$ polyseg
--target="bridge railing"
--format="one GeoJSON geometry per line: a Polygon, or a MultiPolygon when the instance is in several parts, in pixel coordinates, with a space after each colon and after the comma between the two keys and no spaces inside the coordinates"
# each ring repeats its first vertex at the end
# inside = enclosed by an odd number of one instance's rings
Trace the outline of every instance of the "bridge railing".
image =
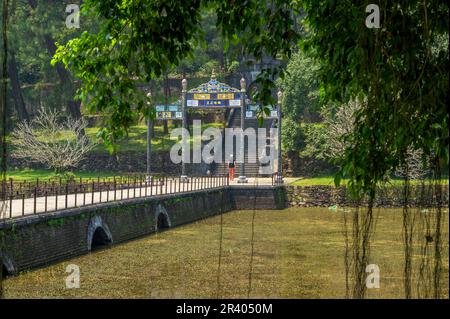
{"type": "Polygon", "coordinates": [[[188,192],[205,189],[211,189],[230,185],[228,175],[221,174],[208,176],[193,176],[183,180],[179,177],[148,177],[144,175],[117,176],[111,178],[81,179],[42,181],[36,180],[32,182],[16,182],[11,179],[1,185],[0,194],[4,200],[0,201],[0,220],[24,217],[24,216],[58,211],[64,209],[88,206],[108,202],[145,197],[188,192]]]}

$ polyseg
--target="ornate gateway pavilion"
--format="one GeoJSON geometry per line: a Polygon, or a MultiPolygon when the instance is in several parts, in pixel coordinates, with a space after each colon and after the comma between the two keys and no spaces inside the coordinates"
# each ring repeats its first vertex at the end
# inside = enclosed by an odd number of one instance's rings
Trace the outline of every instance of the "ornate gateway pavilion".
{"type": "MultiPolygon", "coordinates": [[[[167,105],[155,105],[156,119],[160,121],[175,120],[181,120],[183,129],[189,130],[187,111],[192,108],[205,111],[222,110],[229,110],[226,128],[240,129],[238,145],[240,149],[226,154],[223,149],[224,156],[221,161],[202,166],[201,173],[205,174],[226,173],[226,163],[231,157],[237,160],[236,164],[239,175],[238,183],[247,183],[247,176],[265,176],[276,173],[276,183],[282,183],[281,150],[281,104],[282,94],[278,91],[278,103],[274,106],[262,106],[251,101],[246,93],[246,82],[243,77],[240,81],[240,90],[218,81],[213,70],[210,81],[202,84],[195,88],[188,90],[188,81],[183,78],[181,99],[178,103],[167,105]],[[277,129],[276,138],[267,136],[266,146],[255,154],[248,149],[248,142],[245,138],[245,128],[252,128],[256,131],[260,128],[277,129]],[[260,159],[266,152],[270,152],[271,147],[276,150],[275,163],[266,168],[260,159]],[[236,152],[243,155],[240,159],[235,156],[236,152]]],[[[147,158],[147,174],[151,175],[150,166],[151,156],[150,131],[148,135],[147,158]]],[[[188,175],[187,164],[183,159],[181,179],[186,181],[188,175]]],[[[197,175],[200,170],[196,169],[197,175]]],[[[151,124],[149,119],[149,129],[151,124]]]]}

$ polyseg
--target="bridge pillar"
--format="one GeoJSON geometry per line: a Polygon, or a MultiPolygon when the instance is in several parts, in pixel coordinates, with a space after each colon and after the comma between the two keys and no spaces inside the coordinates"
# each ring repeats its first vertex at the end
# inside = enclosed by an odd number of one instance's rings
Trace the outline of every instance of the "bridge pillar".
{"type": "Polygon", "coordinates": [[[182,141],[183,145],[182,152],[182,173],[180,179],[181,182],[188,182],[188,179],[186,171],[186,166],[185,159],[190,155],[186,156],[185,151],[186,153],[185,143],[189,143],[189,142],[185,140],[189,137],[185,136],[186,131],[188,126],[187,121],[186,103],[187,103],[186,99],[187,91],[187,80],[183,78],[182,83],[182,96],[181,100],[182,106],[182,122],[183,132],[182,141]]]}
{"type": "MultiPolygon", "coordinates": [[[[147,182],[150,182],[152,177],[151,176],[151,127],[152,123],[151,121],[150,112],[148,112],[147,117],[147,150],[146,159],[147,161],[146,166],[147,174],[146,178],[147,182]]],[[[147,101],[149,110],[150,110],[151,106],[151,93],[150,91],[147,95],[149,101],[148,102],[147,101]]]]}
{"type": "Polygon", "coordinates": [[[245,175],[245,137],[244,133],[245,125],[245,102],[246,86],[246,82],[244,78],[242,77],[240,81],[241,89],[241,130],[242,130],[240,138],[240,151],[243,157],[243,161],[240,166],[240,175],[238,181],[238,183],[247,183],[248,181],[245,175]]]}
{"type": "Polygon", "coordinates": [[[277,174],[276,183],[279,184],[283,184],[282,167],[282,156],[281,143],[282,123],[282,118],[281,120],[282,115],[281,108],[283,95],[281,91],[278,91],[278,95],[277,93],[278,99],[277,107],[278,123],[277,127],[278,133],[278,157],[277,174]]]}

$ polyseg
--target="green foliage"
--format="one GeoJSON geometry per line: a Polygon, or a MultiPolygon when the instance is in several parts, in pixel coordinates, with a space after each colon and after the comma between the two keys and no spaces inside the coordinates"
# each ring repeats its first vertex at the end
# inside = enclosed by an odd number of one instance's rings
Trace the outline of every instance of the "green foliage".
{"type": "Polygon", "coordinates": [[[232,73],[236,72],[239,68],[240,67],[240,63],[239,62],[234,60],[235,61],[232,61],[228,68],[228,72],[232,73]]]}
{"type": "Polygon", "coordinates": [[[170,73],[178,77],[184,77],[188,76],[199,77],[207,77],[209,80],[213,68],[219,77],[225,74],[237,71],[236,65],[232,59],[232,56],[238,52],[231,47],[228,52],[224,52],[224,43],[223,38],[220,33],[216,28],[217,20],[216,12],[210,9],[202,10],[201,28],[203,32],[203,39],[199,39],[198,43],[191,53],[189,53],[187,58],[181,60],[178,66],[172,69],[170,73]]]}
{"type": "Polygon", "coordinates": [[[48,225],[54,227],[62,227],[65,223],[66,222],[64,216],[63,218],[59,218],[51,219],[47,222],[48,225]]]}
{"type": "Polygon", "coordinates": [[[327,151],[328,147],[327,130],[327,126],[323,123],[308,123],[303,125],[303,127],[305,138],[305,149],[300,153],[304,156],[307,156],[319,159],[320,160],[330,160],[329,153],[327,151]]]}
{"type": "Polygon", "coordinates": [[[367,103],[356,115],[356,124],[352,146],[345,153],[344,158],[345,164],[340,171],[337,180],[346,175],[350,178],[349,184],[355,193],[368,193],[372,198],[376,183],[382,180],[388,171],[404,163],[407,148],[423,149],[425,156],[432,155],[436,158],[441,158],[447,165],[449,160],[448,115],[447,111],[449,86],[448,81],[449,58],[448,53],[448,5],[442,1],[425,2],[416,0],[406,1],[380,2],[381,22],[381,29],[370,29],[365,26],[367,1],[338,1],[331,0],[319,2],[311,0],[302,1],[307,16],[306,20],[310,33],[309,39],[303,43],[303,48],[311,51],[317,58],[320,64],[320,79],[323,84],[326,97],[330,100],[342,103],[356,97],[367,97],[367,103]]]}
{"type": "Polygon", "coordinates": [[[72,181],[76,178],[76,174],[72,172],[68,171],[70,172],[67,172],[56,174],[57,177],[61,177],[63,179],[68,181],[72,181]]]}
{"type": "MultiPolygon", "coordinates": [[[[34,180],[38,178],[42,181],[43,180],[48,180],[61,177],[64,178],[64,176],[55,174],[55,172],[51,170],[35,169],[37,170],[31,169],[22,169],[20,170],[11,170],[7,172],[7,178],[12,178],[16,181],[25,180],[34,180]]],[[[77,178],[95,178],[99,177],[102,178],[112,177],[118,173],[116,172],[99,171],[95,172],[77,172],[76,175],[77,178]]]]}
{"type": "Polygon", "coordinates": [[[113,142],[119,137],[124,135],[125,131],[136,119],[136,112],[146,115],[148,101],[144,92],[137,88],[137,79],[147,82],[160,76],[172,66],[178,64],[192,49],[191,39],[198,34],[199,9],[200,1],[170,3],[155,1],[85,1],[82,8],[83,14],[97,16],[100,21],[100,28],[98,33],[83,32],[81,36],[68,42],[66,46],[59,46],[53,62],[61,61],[84,83],[78,97],[87,102],[86,106],[90,111],[106,113],[110,115],[106,122],[106,129],[101,131],[99,135],[105,142],[113,142]]]}
{"type": "MultiPolygon", "coordinates": [[[[82,11],[84,15],[96,17],[100,26],[98,32],[83,32],[81,36],[70,41],[65,45],[60,45],[52,63],[63,62],[76,78],[80,79],[82,84],[78,97],[85,102],[84,106],[91,112],[102,112],[109,115],[105,128],[98,136],[108,143],[113,143],[118,137],[123,136],[138,114],[144,114],[147,107],[147,101],[144,93],[137,88],[138,81],[148,81],[160,76],[171,68],[179,65],[182,60],[192,54],[199,43],[203,41],[205,34],[201,26],[203,9],[216,12],[218,17],[216,25],[224,37],[225,46],[242,44],[242,54],[250,54],[259,60],[264,56],[279,57],[289,57],[298,38],[292,13],[293,8],[285,1],[270,1],[254,0],[238,2],[192,0],[188,1],[132,0],[88,0],[83,2],[82,11]]],[[[281,69],[272,70],[268,69],[260,75],[258,80],[262,88],[258,97],[258,101],[274,104],[270,89],[274,88],[273,76],[279,74],[281,69]]]]}
{"type": "Polygon", "coordinates": [[[282,147],[284,151],[300,151],[304,146],[304,141],[305,137],[300,125],[290,118],[285,118],[282,123],[282,147]]]}
{"type": "Polygon", "coordinates": [[[287,116],[295,121],[303,120],[305,115],[312,113],[317,112],[319,108],[319,87],[317,75],[318,73],[318,66],[313,59],[301,51],[299,51],[293,55],[288,64],[285,77],[283,80],[279,79],[278,83],[283,92],[283,99],[282,108],[283,116],[287,116]]]}
{"type": "Polygon", "coordinates": [[[318,66],[312,58],[307,56],[304,52],[298,50],[291,58],[288,63],[285,77],[278,79],[277,83],[283,92],[282,113],[283,111],[282,144],[284,151],[303,151],[306,146],[308,149],[308,143],[315,143],[318,136],[314,136],[314,140],[305,141],[308,125],[302,123],[311,121],[311,114],[318,113],[319,105],[319,85],[317,79],[318,66]]]}
{"type": "Polygon", "coordinates": [[[220,65],[218,61],[214,60],[210,60],[200,67],[201,72],[204,74],[208,74],[208,75],[212,74],[212,71],[220,69],[220,65]]]}
{"type": "MultiPolygon", "coordinates": [[[[80,29],[72,28],[67,28],[64,22],[67,16],[65,9],[68,4],[78,3],[81,1],[65,0],[30,1],[10,1],[10,17],[8,25],[9,37],[9,58],[11,63],[16,62],[20,92],[28,108],[28,112],[32,114],[42,107],[66,111],[67,101],[72,100],[74,92],[72,88],[75,84],[69,76],[64,82],[59,76],[60,69],[51,66],[52,55],[55,48],[54,41],[65,42],[80,34],[80,29]]],[[[95,22],[87,17],[82,17],[81,26],[85,29],[95,30],[95,22]]],[[[16,95],[11,100],[11,105],[15,105],[16,95]]]]}

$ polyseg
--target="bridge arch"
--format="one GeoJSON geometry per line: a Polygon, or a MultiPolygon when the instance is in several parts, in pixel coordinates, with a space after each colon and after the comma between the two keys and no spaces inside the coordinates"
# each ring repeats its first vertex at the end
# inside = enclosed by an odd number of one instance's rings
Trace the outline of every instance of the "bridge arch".
{"type": "Polygon", "coordinates": [[[3,277],[11,276],[12,275],[16,273],[16,270],[14,265],[11,259],[7,256],[3,254],[1,257],[2,261],[2,271],[3,277]]]}
{"type": "Polygon", "coordinates": [[[103,246],[111,245],[113,242],[113,238],[111,233],[107,224],[103,222],[101,216],[95,216],[90,222],[88,227],[87,238],[87,245],[88,251],[94,250],[103,246]]]}
{"type": "Polygon", "coordinates": [[[159,204],[156,209],[155,214],[155,230],[158,231],[170,228],[171,227],[171,223],[170,218],[165,208],[160,204],[159,204]]]}
{"type": "Polygon", "coordinates": [[[6,267],[6,266],[3,262],[2,264],[2,276],[3,278],[8,276],[11,275],[6,267]]]}

